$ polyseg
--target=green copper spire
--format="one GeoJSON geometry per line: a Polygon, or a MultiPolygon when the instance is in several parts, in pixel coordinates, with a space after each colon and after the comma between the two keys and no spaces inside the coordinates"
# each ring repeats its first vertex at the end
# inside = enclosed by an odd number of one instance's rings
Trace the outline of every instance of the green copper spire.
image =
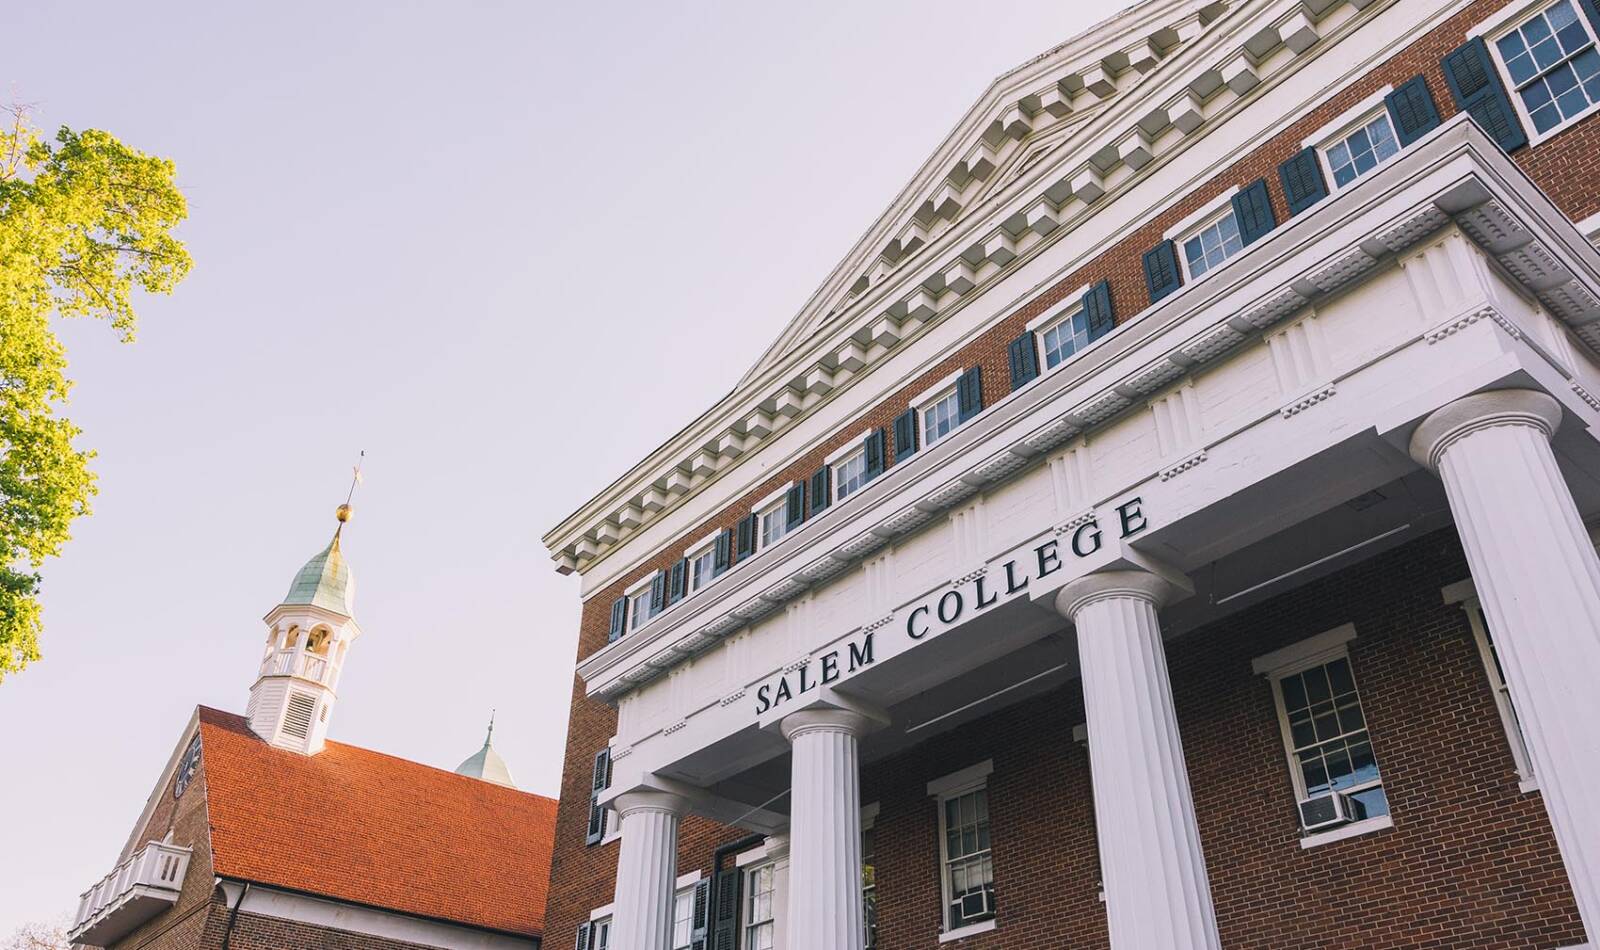
{"type": "Polygon", "coordinates": [[[296,575],[282,603],[286,605],[311,605],[334,611],[348,617],[353,617],[353,602],[355,590],[355,580],[340,549],[340,536],[344,524],[349,518],[349,505],[341,506],[339,513],[340,525],[329,545],[307,562],[296,575]]]}
{"type": "Polygon", "coordinates": [[[494,724],[494,718],[492,713],[485,741],[482,748],[476,753],[465,760],[455,769],[456,773],[513,788],[517,788],[504,760],[492,747],[491,743],[494,724]]]}

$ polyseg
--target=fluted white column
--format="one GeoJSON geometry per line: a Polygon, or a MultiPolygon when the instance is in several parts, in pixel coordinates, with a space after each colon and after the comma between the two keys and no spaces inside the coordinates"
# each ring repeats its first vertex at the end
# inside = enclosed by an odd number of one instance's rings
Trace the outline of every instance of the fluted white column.
{"type": "Polygon", "coordinates": [[[1103,876],[1112,950],[1218,950],[1220,944],[1205,863],[1197,828],[1190,785],[1177,724],[1157,611],[1176,588],[1157,575],[1140,571],[1114,571],[1085,576],[1068,584],[1057,594],[1056,608],[1076,625],[1085,704],[1098,842],[1103,876]]]}
{"type": "Polygon", "coordinates": [[[1483,605],[1547,810],[1589,940],[1600,939],[1600,561],[1551,449],[1550,437],[1561,422],[1561,407],[1550,395],[1528,390],[1505,390],[1468,396],[1435,412],[1419,427],[1411,442],[1412,456],[1440,473],[1480,601],[1483,605]]]}
{"type": "Polygon", "coordinates": [[[639,791],[620,794],[613,803],[621,818],[621,837],[614,905],[612,946],[621,950],[671,950],[677,842],[680,817],[687,811],[687,801],[680,796],[664,792],[639,791]]]}
{"type": "Polygon", "coordinates": [[[864,942],[858,740],[870,724],[866,716],[842,710],[820,709],[793,713],[782,720],[781,729],[793,748],[790,832],[788,927],[789,947],[835,950],[862,950],[864,942]]]}

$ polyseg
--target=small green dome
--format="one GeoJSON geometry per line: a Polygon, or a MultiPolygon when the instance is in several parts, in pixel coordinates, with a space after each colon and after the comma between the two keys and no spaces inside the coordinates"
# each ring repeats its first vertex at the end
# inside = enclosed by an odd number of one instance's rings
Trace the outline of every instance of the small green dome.
{"type": "Polygon", "coordinates": [[[353,617],[353,602],[355,590],[355,580],[340,549],[339,531],[327,547],[309,560],[297,573],[282,605],[312,605],[337,612],[347,617],[353,617]]]}
{"type": "Polygon", "coordinates": [[[517,788],[504,760],[491,745],[493,727],[492,720],[483,747],[476,753],[465,760],[455,769],[455,773],[512,788],[517,788]]]}

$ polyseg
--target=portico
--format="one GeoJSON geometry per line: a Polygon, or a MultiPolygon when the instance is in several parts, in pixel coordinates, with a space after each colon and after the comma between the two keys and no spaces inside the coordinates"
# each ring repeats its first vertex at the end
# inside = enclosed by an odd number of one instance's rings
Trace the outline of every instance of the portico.
{"type": "MultiPolygon", "coordinates": [[[[1165,652],[1171,643],[1263,600],[1452,524],[1459,531],[1540,780],[1542,795],[1591,938],[1600,924],[1600,782],[1592,684],[1600,681],[1600,566],[1584,520],[1600,511],[1599,446],[1589,429],[1600,421],[1600,363],[1587,348],[1600,307],[1575,289],[1600,288],[1600,259],[1474,127],[1455,121],[1330,205],[1272,233],[1234,266],[1120,327],[1066,371],[1041,376],[763,555],[579,667],[590,694],[618,704],[611,788],[600,798],[624,816],[615,914],[622,947],[667,947],[677,815],[698,814],[761,833],[787,833],[786,946],[861,947],[861,768],[1025,698],[1082,694],[1108,931],[1115,950],[1220,947],[1213,889],[1165,652]]],[[[994,925],[976,884],[972,919],[946,879],[944,932],[956,938],[994,925]]],[[[1320,794],[1296,774],[1300,807],[1320,794]]],[[[1319,655],[1273,671],[1275,685],[1319,655]]],[[[1319,826],[1303,811],[1308,841],[1319,826]]]]}

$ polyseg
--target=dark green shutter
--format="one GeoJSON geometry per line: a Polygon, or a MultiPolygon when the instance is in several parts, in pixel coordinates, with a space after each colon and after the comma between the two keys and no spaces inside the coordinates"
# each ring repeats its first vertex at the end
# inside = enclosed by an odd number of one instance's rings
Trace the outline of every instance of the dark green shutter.
{"type": "Polygon", "coordinates": [[[894,459],[896,463],[908,458],[918,450],[917,425],[917,414],[915,409],[909,409],[895,418],[893,425],[894,449],[894,459]]]}
{"type": "Polygon", "coordinates": [[[628,599],[625,595],[614,600],[611,610],[608,643],[614,642],[622,637],[626,630],[628,599]]]}
{"type": "Polygon", "coordinates": [[[1008,354],[1012,391],[1016,391],[1039,376],[1037,348],[1033,331],[1026,330],[1009,344],[1008,354]]]}
{"type": "Polygon", "coordinates": [[[1171,240],[1163,240],[1143,255],[1143,264],[1150,301],[1153,304],[1179,289],[1181,285],[1181,275],[1176,256],[1175,245],[1171,240]]]}
{"type": "Polygon", "coordinates": [[[981,366],[973,366],[962,373],[957,382],[958,424],[963,423],[980,413],[983,407],[981,379],[981,366]]]}
{"type": "Polygon", "coordinates": [[[1115,326],[1115,318],[1110,293],[1108,280],[1101,280],[1092,286],[1083,296],[1081,303],[1086,319],[1089,340],[1093,341],[1108,333],[1115,326]]]}
{"type": "Polygon", "coordinates": [[[576,950],[591,950],[592,923],[588,922],[584,922],[579,925],[577,932],[576,945],[576,950]]]}
{"type": "Polygon", "coordinates": [[[718,534],[714,548],[713,577],[717,576],[724,572],[732,565],[733,529],[725,529],[718,534]]]}
{"type": "Polygon", "coordinates": [[[706,950],[709,930],[709,894],[711,881],[703,877],[696,885],[694,890],[690,950],[706,950]]]}
{"type": "Polygon", "coordinates": [[[865,458],[864,481],[869,482],[883,473],[885,466],[885,435],[883,429],[879,428],[870,432],[864,441],[863,449],[865,458]]]}
{"type": "Polygon", "coordinates": [[[1312,147],[1307,147],[1279,165],[1278,171],[1287,202],[1289,214],[1293,216],[1309,208],[1328,194],[1328,190],[1316,149],[1312,147]]]}
{"type": "Polygon", "coordinates": [[[1458,108],[1469,113],[1477,123],[1503,150],[1510,152],[1526,145],[1528,140],[1493,64],[1483,38],[1475,37],[1443,58],[1442,64],[1450,91],[1458,108]]]}
{"type": "Polygon", "coordinates": [[[1401,147],[1407,146],[1439,125],[1440,121],[1434,100],[1423,76],[1419,74],[1398,87],[1385,97],[1385,103],[1395,130],[1398,143],[1401,147]]]}
{"type": "Polygon", "coordinates": [[[712,884],[715,894],[715,899],[712,911],[710,950],[739,950],[739,925],[742,891],[742,871],[736,868],[717,873],[712,884]]]}
{"type": "Polygon", "coordinates": [[[1272,208],[1265,178],[1256,180],[1235,193],[1231,200],[1242,243],[1247,246],[1270,232],[1276,225],[1275,213],[1272,208]]]}
{"type": "Polygon", "coordinates": [[[611,776],[611,763],[609,745],[596,753],[593,763],[591,782],[590,809],[585,843],[592,845],[601,841],[604,837],[605,825],[605,810],[598,802],[599,794],[609,787],[611,776]]]}
{"type": "Polygon", "coordinates": [[[810,505],[813,516],[827,508],[831,503],[831,475],[832,469],[830,465],[825,464],[810,478],[810,505]]]}
{"type": "Polygon", "coordinates": [[[737,542],[736,547],[737,557],[740,561],[754,554],[756,533],[756,514],[752,514],[740,520],[737,525],[737,542]]]}
{"type": "Polygon", "coordinates": [[[789,488],[786,498],[786,530],[793,530],[803,523],[806,515],[805,506],[805,484],[797,482],[789,488]]]}

